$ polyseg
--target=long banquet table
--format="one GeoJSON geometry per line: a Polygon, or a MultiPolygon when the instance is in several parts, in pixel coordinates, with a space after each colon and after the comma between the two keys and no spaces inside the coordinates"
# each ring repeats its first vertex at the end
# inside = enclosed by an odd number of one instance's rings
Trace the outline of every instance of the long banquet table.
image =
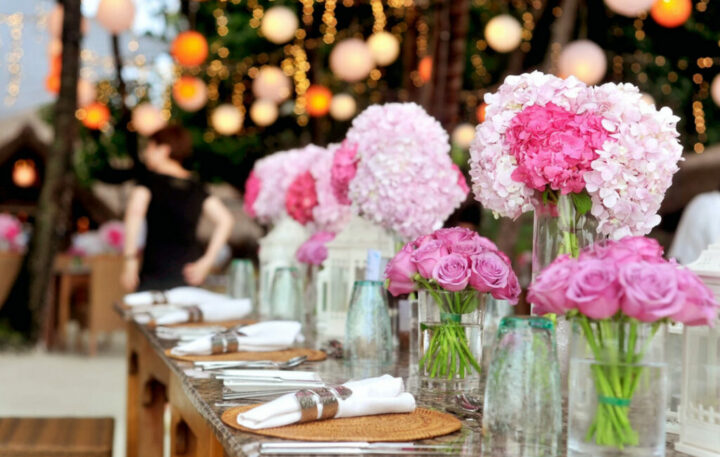
{"type": "MultiPolygon", "coordinates": [[[[170,431],[170,456],[257,456],[260,443],[278,440],[242,432],[228,427],[219,419],[225,408],[216,407],[215,403],[222,402],[222,384],[220,380],[189,377],[185,371],[193,367],[190,363],[176,361],[166,356],[164,352],[172,344],[156,337],[153,331],[146,326],[130,321],[127,325],[128,340],[127,353],[127,457],[158,457],[163,455],[164,422],[163,418],[166,404],[170,405],[171,416],[170,431]]],[[[453,455],[473,456],[481,456],[481,433],[477,416],[470,415],[463,418],[463,429],[456,433],[424,442],[433,444],[450,443],[463,446],[461,451],[453,455]]],[[[295,370],[317,371],[326,382],[339,383],[358,375],[356,368],[348,365],[341,360],[329,358],[322,362],[306,363],[295,370]]],[[[407,377],[408,353],[401,352],[396,363],[388,372],[393,375],[407,377]]],[[[669,441],[666,457],[683,457],[687,455],[675,451],[669,441]]],[[[421,406],[429,406],[420,398],[418,402],[421,406]]],[[[442,456],[452,455],[443,451],[442,456]]]]}

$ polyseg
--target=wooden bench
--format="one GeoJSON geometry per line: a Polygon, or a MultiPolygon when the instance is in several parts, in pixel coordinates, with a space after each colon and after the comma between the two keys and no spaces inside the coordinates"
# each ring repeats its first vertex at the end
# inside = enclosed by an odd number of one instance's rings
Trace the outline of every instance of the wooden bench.
{"type": "Polygon", "coordinates": [[[114,418],[28,418],[12,417],[10,418],[0,418],[0,457],[112,457],[114,418]]]}

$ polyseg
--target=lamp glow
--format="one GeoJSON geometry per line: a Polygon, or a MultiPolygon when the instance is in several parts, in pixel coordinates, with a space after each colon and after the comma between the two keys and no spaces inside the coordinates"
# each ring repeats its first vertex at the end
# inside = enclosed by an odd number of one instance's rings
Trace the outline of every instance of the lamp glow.
{"type": "Polygon", "coordinates": [[[560,76],[564,78],[572,75],[588,85],[593,85],[599,83],[606,74],[607,66],[606,56],[602,48],[593,42],[588,40],[578,40],[568,44],[560,53],[558,64],[560,76]]]}
{"type": "Polygon", "coordinates": [[[282,44],[291,40],[294,36],[298,28],[299,22],[296,14],[289,8],[282,6],[274,6],[266,10],[263,16],[260,29],[263,35],[270,41],[276,44],[282,44]]]}
{"type": "Polygon", "coordinates": [[[518,20],[508,14],[502,14],[492,18],[487,24],[484,31],[485,38],[489,46],[496,51],[502,53],[506,53],[514,50],[519,46],[522,38],[522,27],[518,20]]]}
{"type": "Polygon", "coordinates": [[[219,133],[223,135],[232,135],[236,133],[241,129],[244,117],[242,112],[235,106],[231,104],[221,104],[212,112],[211,119],[211,123],[214,129],[219,133]]]}
{"type": "Polygon", "coordinates": [[[269,100],[258,99],[251,104],[250,111],[250,117],[255,124],[263,127],[268,126],[275,122],[278,116],[278,109],[276,104],[269,100]]]}
{"type": "Polygon", "coordinates": [[[350,38],[340,42],[334,46],[330,54],[330,67],[334,74],[342,80],[349,82],[357,82],[367,77],[374,66],[374,59],[369,47],[364,41],[356,38],[350,38]]]}
{"type": "Polygon", "coordinates": [[[259,99],[263,99],[270,100],[277,104],[289,98],[291,94],[292,86],[291,81],[279,67],[273,66],[263,66],[259,71],[252,84],[252,93],[259,99]]]}

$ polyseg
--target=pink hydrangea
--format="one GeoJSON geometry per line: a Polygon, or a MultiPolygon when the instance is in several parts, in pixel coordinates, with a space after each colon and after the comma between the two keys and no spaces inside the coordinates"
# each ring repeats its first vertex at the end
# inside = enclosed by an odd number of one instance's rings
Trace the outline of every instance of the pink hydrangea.
{"type": "Polygon", "coordinates": [[[349,188],[350,183],[355,176],[357,171],[357,145],[345,140],[335,152],[333,158],[330,174],[331,178],[330,182],[334,197],[339,203],[350,206],[351,202],[348,196],[349,188]]]}
{"type": "Polygon", "coordinates": [[[335,234],[328,232],[321,231],[314,234],[305,242],[299,247],[296,253],[296,257],[299,262],[318,266],[321,265],[328,256],[327,243],[333,240],[335,236],[335,234]]]}
{"type": "Polygon", "coordinates": [[[254,209],[254,204],[257,198],[261,188],[261,183],[254,170],[249,175],[245,183],[245,190],[243,198],[245,211],[250,217],[254,218],[256,217],[256,213],[254,209]]]}
{"type": "Polygon", "coordinates": [[[100,226],[98,230],[99,235],[106,248],[110,251],[121,252],[124,246],[124,224],[120,221],[108,221],[100,226]]]}
{"type": "Polygon", "coordinates": [[[338,233],[347,225],[351,217],[351,210],[349,204],[341,202],[336,196],[333,186],[331,169],[332,170],[337,150],[342,148],[342,146],[334,145],[329,145],[323,154],[319,155],[316,161],[311,167],[310,171],[315,181],[318,204],[313,209],[313,218],[316,230],[326,231],[334,233],[338,233]]]}
{"type": "Polygon", "coordinates": [[[285,205],[288,214],[294,219],[303,225],[313,221],[313,210],[318,204],[317,194],[315,188],[315,180],[310,172],[306,172],[299,174],[289,186],[286,192],[285,205]]]}
{"type": "Polygon", "coordinates": [[[470,189],[468,185],[465,177],[462,171],[457,165],[453,163],[452,167],[456,172],[458,175],[458,179],[457,183],[461,190],[467,195],[470,191],[470,189]]]}

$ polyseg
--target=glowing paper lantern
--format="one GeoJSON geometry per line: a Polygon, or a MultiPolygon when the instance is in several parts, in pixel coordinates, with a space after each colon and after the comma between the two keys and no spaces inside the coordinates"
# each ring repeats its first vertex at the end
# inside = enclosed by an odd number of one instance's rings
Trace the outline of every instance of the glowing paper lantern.
{"type": "Polygon", "coordinates": [[[720,106],[720,75],[716,75],[718,76],[715,76],[711,84],[710,93],[711,91],[711,96],[716,105],[720,106]]]}
{"type": "Polygon", "coordinates": [[[259,99],[263,99],[270,100],[277,104],[285,100],[291,95],[292,85],[290,80],[280,68],[275,66],[263,66],[259,71],[252,84],[252,93],[259,99]]]}
{"type": "Polygon", "coordinates": [[[171,53],[175,60],[181,65],[187,67],[192,67],[202,64],[208,56],[208,44],[206,38],[200,33],[196,31],[190,30],[179,33],[173,41],[171,47],[171,53]]]}
{"type": "Polygon", "coordinates": [[[77,116],[87,128],[96,130],[101,129],[107,124],[110,118],[110,112],[108,108],[105,104],[98,102],[94,102],[83,108],[79,109],[77,116]]]}
{"type": "Polygon", "coordinates": [[[45,87],[48,92],[55,94],[59,94],[60,84],[60,78],[59,74],[55,73],[50,73],[45,80],[45,87]]]}
{"type": "Polygon", "coordinates": [[[15,162],[13,167],[12,178],[14,184],[19,187],[26,188],[31,186],[37,182],[37,171],[33,160],[28,160],[20,159],[15,162]]]}
{"type": "Polygon", "coordinates": [[[184,76],[175,81],[172,90],[173,98],[179,107],[186,111],[193,112],[202,108],[207,101],[207,86],[203,81],[195,77],[189,76],[184,76]]]}
{"type": "Polygon", "coordinates": [[[432,76],[432,56],[424,56],[420,61],[418,67],[418,73],[421,81],[426,82],[430,81],[432,76]]]}
{"type": "Polygon", "coordinates": [[[268,126],[275,122],[278,116],[278,109],[276,104],[269,100],[261,99],[254,101],[250,107],[250,117],[257,126],[268,126]]]}
{"type": "Polygon", "coordinates": [[[372,34],[367,40],[367,44],[377,65],[384,66],[390,65],[392,63],[396,60],[400,52],[400,44],[397,38],[391,33],[385,31],[381,31],[372,34]]]}
{"type": "Polygon", "coordinates": [[[474,126],[468,123],[464,123],[457,126],[452,133],[452,143],[462,149],[468,149],[473,139],[475,134],[475,130],[474,126]]]}
{"type": "MultiPolygon", "coordinates": [[[[61,37],[63,25],[64,9],[61,4],[56,4],[56,5],[47,17],[47,28],[51,38],[60,39],[61,37]]],[[[81,21],[81,32],[84,36],[87,33],[89,25],[86,18],[83,17],[81,21]]]]}
{"type": "Polygon", "coordinates": [[[635,17],[648,11],[657,0],[605,0],[605,4],[609,9],[618,14],[630,17],[635,17]]]}
{"type": "Polygon", "coordinates": [[[650,105],[654,105],[655,104],[655,100],[653,96],[647,93],[642,93],[641,97],[641,101],[642,101],[650,105]]]}
{"type": "Polygon", "coordinates": [[[568,44],[560,53],[558,64],[560,76],[564,78],[572,75],[590,86],[599,83],[606,74],[607,64],[605,53],[598,45],[591,41],[587,40],[578,40],[568,44]]]}
{"type": "Polygon", "coordinates": [[[242,112],[235,106],[231,104],[221,104],[211,113],[211,123],[214,129],[219,133],[223,135],[232,135],[236,133],[241,129],[244,117],[242,112]]]}
{"type": "Polygon", "coordinates": [[[52,38],[48,44],[47,49],[47,53],[50,58],[61,55],[62,51],[62,42],[60,39],[52,38]]]}
{"type": "Polygon", "coordinates": [[[502,14],[492,18],[487,24],[484,31],[485,38],[489,46],[497,52],[506,53],[514,50],[519,46],[522,38],[522,27],[518,20],[512,16],[507,14],[502,14]]]}
{"type": "Polygon", "coordinates": [[[353,117],[357,109],[357,105],[355,100],[351,95],[343,93],[332,96],[329,111],[331,116],[338,121],[346,121],[353,117]]]}
{"type": "Polygon", "coordinates": [[[364,41],[356,38],[351,38],[342,41],[335,45],[330,54],[330,68],[337,77],[345,81],[352,82],[357,82],[367,77],[374,66],[374,59],[369,47],[364,41]]]}
{"type": "Polygon", "coordinates": [[[484,122],[486,116],[486,112],[487,104],[483,102],[478,107],[476,111],[476,113],[477,121],[480,123],[484,122]]]}
{"type": "Polygon", "coordinates": [[[332,95],[331,91],[326,87],[319,85],[312,85],[307,89],[306,96],[306,112],[313,117],[320,117],[325,115],[329,112],[331,103],[332,95]]]}
{"type": "Polygon", "coordinates": [[[78,107],[84,107],[95,101],[96,95],[96,88],[94,84],[87,80],[82,78],[78,80],[77,91],[77,101],[78,107]]]}
{"type": "Polygon", "coordinates": [[[650,13],[655,22],[664,27],[671,28],[677,27],[685,23],[691,15],[692,11],[692,4],[691,0],[657,0],[652,6],[650,13]]]}
{"type": "Polygon", "coordinates": [[[294,36],[299,24],[297,16],[291,9],[283,6],[274,6],[266,10],[263,16],[260,29],[263,35],[270,41],[276,44],[282,44],[291,40],[294,36]]]}
{"type": "Polygon", "coordinates": [[[101,25],[113,34],[118,34],[130,28],[133,22],[135,13],[135,8],[132,0],[101,0],[97,8],[96,18],[101,25]]]}
{"type": "Polygon", "coordinates": [[[131,122],[134,128],[140,135],[149,136],[165,126],[167,122],[161,110],[149,103],[145,102],[139,104],[133,109],[131,117],[131,122]]]}

